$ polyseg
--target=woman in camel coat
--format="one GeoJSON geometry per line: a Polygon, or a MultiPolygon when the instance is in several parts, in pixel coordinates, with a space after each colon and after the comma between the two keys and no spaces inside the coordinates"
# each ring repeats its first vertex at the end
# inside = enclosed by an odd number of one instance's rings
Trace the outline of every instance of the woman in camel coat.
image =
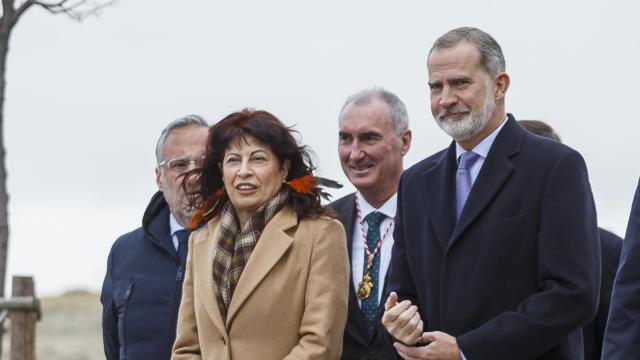
{"type": "Polygon", "coordinates": [[[230,115],[213,127],[210,133],[208,153],[202,171],[196,172],[198,210],[192,222],[195,226],[205,224],[190,237],[186,274],[172,359],[250,360],[301,359],[339,359],[342,348],[342,336],[347,313],[349,270],[344,228],[320,204],[321,190],[317,187],[318,179],[311,175],[311,167],[303,147],[299,147],[287,128],[270,113],[245,110],[230,115]],[[250,242],[252,233],[257,233],[257,238],[250,242]]]}

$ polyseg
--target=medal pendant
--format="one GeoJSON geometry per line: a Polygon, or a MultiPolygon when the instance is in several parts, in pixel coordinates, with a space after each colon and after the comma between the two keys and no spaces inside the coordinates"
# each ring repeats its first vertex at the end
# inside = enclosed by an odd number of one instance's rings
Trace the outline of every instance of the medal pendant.
{"type": "Polygon", "coordinates": [[[358,291],[358,296],[361,300],[365,300],[366,299],[371,295],[371,291],[373,287],[373,284],[369,275],[370,274],[365,274],[362,280],[359,284],[358,291]]]}

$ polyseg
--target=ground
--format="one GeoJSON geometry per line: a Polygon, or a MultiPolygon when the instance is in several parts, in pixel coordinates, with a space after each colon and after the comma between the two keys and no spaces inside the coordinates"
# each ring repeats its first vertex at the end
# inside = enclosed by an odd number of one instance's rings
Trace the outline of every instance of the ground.
{"type": "MultiPolygon", "coordinates": [[[[70,292],[58,297],[41,298],[43,317],[37,325],[36,342],[36,349],[37,359],[52,360],[93,360],[104,359],[104,354],[102,349],[101,326],[101,307],[98,295],[80,291],[76,292],[70,292]]],[[[6,330],[3,340],[3,354],[2,359],[8,359],[10,331],[6,330]]],[[[9,323],[5,326],[8,330],[9,323]]]]}

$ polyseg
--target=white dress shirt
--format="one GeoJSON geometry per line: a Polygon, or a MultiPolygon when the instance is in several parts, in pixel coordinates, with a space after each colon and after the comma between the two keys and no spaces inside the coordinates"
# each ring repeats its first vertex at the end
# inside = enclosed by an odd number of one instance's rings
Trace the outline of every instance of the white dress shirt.
{"type": "MultiPolygon", "coordinates": [[[[490,134],[486,137],[471,150],[472,151],[479,155],[479,156],[475,163],[471,166],[469,170],[471,178],[472,184],[474,183],[481,169],[488,154],[495,139],[500,131],[503,127],[506,122],[507,118],[505,118],[499,126],[490,134]]],[[[463,153],[467,152],[461,145],[456,142],[456,158],[459,162],[460,157],[463,153]]]]}
{"type": "MultiPolygon", "coordinates": [[[[385,277],[388,270],[391,258],[391,253],[393,245],[393,232],[394,228],[392,224],[397,208],[397,194],[395,194],[384,203],[381,207],[377,209],[368,203],[358,191],[356,195],[358,198],[361,212],[362,220],[371,212],[376,211],[383,213],[387,216],[380,224],[380,236],[383,237],[388,227],[391,226],[386,236],[382,240],[380,249],[376,257],[380,255],[380,266],[378,284],[374,284],[378,289],[378,303],[380,303],[385,277]]],[[[352,278],[356,292],[363,277],[364,257],[365,256],[364,243],[368,229],[368,225],[364,221],[364,228],[365,234],[362,234],[361,227],[357,215],[353,225],[352,244],[352,257],[351,262],[352,278]]],[[[361,301],[358,297],[358,304],[361,305],[361,301]]]]}
{"type": "Polygon", "coordinates": [[[173,244],[177,252],[179,241],[177,235],[175,234],[177,231],[185,229],[182,225],[180,225],[173,215],[173,214],[170,213],[170,220],[169,218],[170,230],[171,238],[173,242],[173,244]]]}

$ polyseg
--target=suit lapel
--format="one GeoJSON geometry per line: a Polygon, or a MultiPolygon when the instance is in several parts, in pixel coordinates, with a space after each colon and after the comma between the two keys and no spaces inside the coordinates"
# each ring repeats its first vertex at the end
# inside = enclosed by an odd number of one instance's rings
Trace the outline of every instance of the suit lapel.
{"type": "Polygon", "coordinates": [[[199,289],[202,291],[203,305],[212,320],[214,325],[221,334],[226,333],[225,327],[218,305],[217,299],[214,292],[213,273],[212,268],[215,249],[215,240],[219,230],[218,221],[210,221],[203,233],[198,235],[198,239],[194,242],[192,250],[193,254],[192,276],[195,274],[202,274],[204,277],[203,286],[199,289]],[[201,242],[197,240],[203,239],[201,242]]]}
{"type": "MultiPolygon", "coordinates": [[[[350,267],[352,267],[353,260],[352,256],[353,244],[354,225],[357,217],[355,202],[355,194],[352,194],[347,197],[343,206],[338,211],[339,218],[345,228],[345,231],[347,235],[347,246],[350,264],[350,267]]],[[[361,334],[368,336],[366,328],[360,307],[358,303],[358,299],[353,280],[353,276],[350,276],[349,281],[349,299],[348,310],[351,318],[355,320],[357,326],[361,334]]]]}
{"type": "Polygon", "coordinates": [[[297,216],[294,210],[285,207],[276,214],[266,225],[255,248],[252,253],[249,260],[242,273],[239,280],[230,303],[227,318],[227,327],[231,323],[235,315],[253,291],[285,253],[294,240],[284,232],[297,224],[297,216]]]}
{"type": "Polygon", "coordinates": [[[510,159],[510,157],[519,152],[524,131],[516,122],[510,113],[507,122],[495,139],[480,171],[474,183],[469,196],[458,221],[454,229],[449,242],[449,249],[459,239],[461,235],[481,213],[498,193],[513,171],[514,167],[510,159]]]}
{"type": "MultiPolygon", "coordinates": [[[[443,250],[447,248],[452,230],[454,225],[454,216],[455,182],[454,175],[456,170],[455,147],[455,142],[452,142],[448,149],[442,153],[441,159],[432,167],[426,170],[423,174],[425,196],[418,196],[410,201],[415,201],[424,202],[439,242],[443,250]]],[[[414,197],[414,194],[408,194],[404,196],[414,197]]]]}
{"type": "MultiPolygon", "coordinates": [[[[348,195],[343,204],[344,205],[337,209],[338,216],[345,230],[347,241],[347,245],[348,255],[351,262],[352,254],[354,224],[356,220],[355,193],[348,195]]],[[[352,284],[352,281],[349,282],[352,284]]]]}
{"type": "MultiPolygon", "coordinates": [[[[349,195],[341,202],[341,206],[335,208],[339,218],[345,229],[347,236],[347,245],[350,264],[352,264],[352,260],[354,226],[357,216],[355,201],[355,193],[349,195]]],[[[363,317],[361,309],[358,303],[358,299],[352,275],[350,276],[349,283],[349,302],[348,306],[349,316],[355,322],[359,332],[366,345],[370,345],[376,337],[378,329],[377,327],[373,335],[369,337],[363,317]]],[[[387,283],[390,271],[387,271],[383,284],[381,299],[379,305],[379,315],[381,316],[384,310],[384,306],[387,283]]]]}

